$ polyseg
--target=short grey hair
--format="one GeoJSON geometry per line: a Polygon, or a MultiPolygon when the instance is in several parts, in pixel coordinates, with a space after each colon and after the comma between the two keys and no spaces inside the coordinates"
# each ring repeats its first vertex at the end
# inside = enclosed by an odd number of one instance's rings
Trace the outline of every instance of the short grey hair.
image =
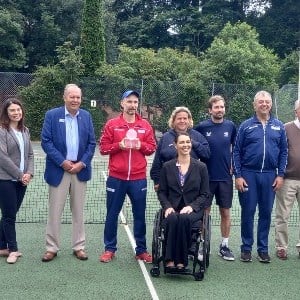
{"type": "Polygon", "coordinates": [[[70,88],[78,88],[81,92],[81,88],[76,84],[72,83],[68,84],[67,84],[64,89],[64,95],[63,93],[64,98],[67,96],[70,88]]]}
{"type": "Polygon", "coordinates": [[[260,96],[264,96],[269,97],[272,102],[272,97],[270,93],[266,91],[262,90],[263,91],[259,91],[255,94],[254,99],[254,101],[255,103],[260,96]]]}
{"type": "Polygon", "coordinates": [[[296,110],[300,108],[300,100],[296,100],[295,103],[294,109],[296,110]]]}

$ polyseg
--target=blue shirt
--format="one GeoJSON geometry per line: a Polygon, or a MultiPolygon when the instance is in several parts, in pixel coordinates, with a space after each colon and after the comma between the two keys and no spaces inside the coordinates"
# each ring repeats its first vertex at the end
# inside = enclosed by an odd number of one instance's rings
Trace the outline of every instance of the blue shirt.
{"type": "Polygon", "coordinates": [[[79,113],[79,111],[77,112],[75,116],[73,116],[68,112],[66,108],[65,109],[65,118],[66,134],[66,138],[67,154],[66,159],[72,161],[77,161],[78,157],[79,141],[78,130],[78,126],[77,117],[79,113]]]}
{"type": "Polygon", "coordinates": [[[232,180],[231,169],[231,165],[232,149],[236,136],[236,128],[233,122],[225,119],[222,123],[215,123],[210,119],[199,123],[194,129],[199,132],[205,137],[209,144],[211,154],[210,158],[206,162],[208,170],[210,181],[223,181],[232,180]]]}

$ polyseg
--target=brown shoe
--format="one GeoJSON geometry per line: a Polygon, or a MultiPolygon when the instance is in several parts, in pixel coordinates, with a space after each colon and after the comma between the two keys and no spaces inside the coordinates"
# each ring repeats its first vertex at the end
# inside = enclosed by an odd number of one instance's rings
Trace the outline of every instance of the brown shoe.
{"type": "Polygon", "coordinates": [[[87,260],[88,258],[87,254],[86,253],[83,249],[79,249],[81,250],[73,251],[73,254],[77,259],[82,260],[87,260]]]}
{"type": "Polygon", "coordinates": [[[42,258],[43,263],[44,262],[48,262],[53,260],[57,255],[58,254],[53,252],[47,251],[46,251],[42,258]]]}
{"type": "Polygon", "coordinates": [[[284,249],[280,249],[276,251],[276,254],[278,258],[282,260],[286,260],[287,258],[287,251],[284,249]]]}

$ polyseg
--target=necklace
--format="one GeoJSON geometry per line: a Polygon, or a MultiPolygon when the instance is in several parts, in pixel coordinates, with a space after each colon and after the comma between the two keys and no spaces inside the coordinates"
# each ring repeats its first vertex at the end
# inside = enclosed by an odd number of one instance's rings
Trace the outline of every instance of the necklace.
{"type": "Polygon", "coordinates": [[[185,181],[186,175],[187,174],[183,174],[181,168],[181,166],[179,162],[176,162],[176,165],[178,168],[179,177],[180,185],[183,186],[185,181]]]}

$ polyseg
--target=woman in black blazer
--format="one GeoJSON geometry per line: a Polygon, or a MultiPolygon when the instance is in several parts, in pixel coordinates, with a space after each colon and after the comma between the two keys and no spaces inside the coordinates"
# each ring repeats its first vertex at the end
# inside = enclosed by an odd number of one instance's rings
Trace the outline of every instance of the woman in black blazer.
{"type": "Polygon", "coordinates": [[[165,228],[166,248],[165,259],[167,268],[171,268],[183,269],[188,265],[188,251],[191,241],[191,231],[193,223],[200,220],[203,215],[203,210],[208,206],[209,194],[209,182],[207,169],[205,164],[191,157],[190,154],[192,146],[192,142],[188,132],[177,133],[174,143],[177,150],[177,158],[164,163],[160,177],[158,195],[159,200],[164,211],[164,219],[162,224],[165,228]]]}

